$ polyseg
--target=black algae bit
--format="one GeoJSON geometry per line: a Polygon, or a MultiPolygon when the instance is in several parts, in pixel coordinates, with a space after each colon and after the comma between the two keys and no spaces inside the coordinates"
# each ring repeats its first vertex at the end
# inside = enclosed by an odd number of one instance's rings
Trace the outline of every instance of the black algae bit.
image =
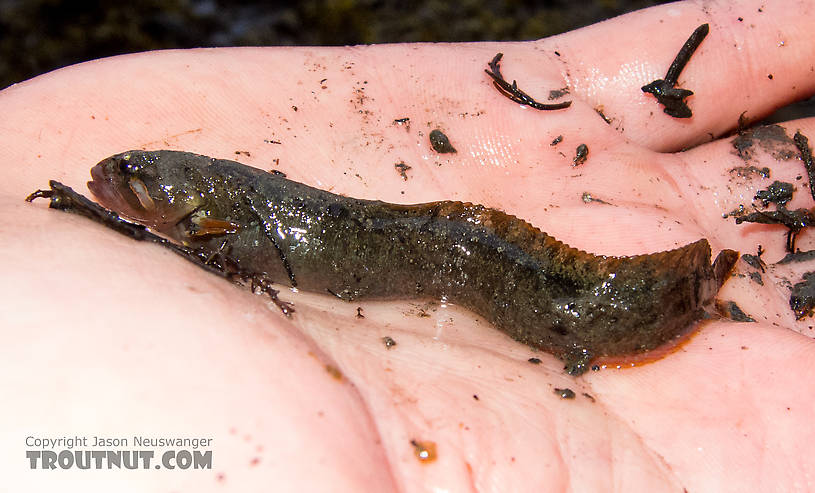
{"type": "Polygon", "coordinates": [[[802,281],[794,285],[790,294],[789,303],[790,307],[795,314],[797,319],[800,320],[808,316],[812,316],[815,305],[815,272],[808,272],[803,275],[802,281]]]}
{"type": "Polygon", "coordinates": [[[775,203],[782,206],[786,205],[792,198],[794,190],[794,186],[790,183],[786,182],[781,182],[776,180],[766,189],[757,192],[754,198],[761,201],[765,207],[771,203],[775,203]]]}
{"type": "Polygon", "coordinates": [[[553,391],[563,399],[574,399],[576,395],[574,391],[568,388],[555,388],[553,391]]]}
{"type": "Polygon", "coordinates": [[[756,322],[751,316],[746,314],[735,302],[731,301],[727,303],[731,319],[737,322],[756,322]]]}
{"type": "Polygon", "coordinates": [[[800,251],[793,253],[789,253],[776,264],[785,264],[799,262],[804,262],[812,260],[815,260],[815,250],[810,250],[806,251],[800,251]]]}
{"type": "Polygon", "coordinates": [[[786,248],[787,252],[791,253],[795,252],[795,243],[798,235],[804,228],[815,224],[815,216],[811,211],[804,209],[789,210],[780,205],[776,211],[757,211],[749,213],[745,211],[737,211],[730,214],[735,218],[736,224],[740,224],[744,222],[762,224],[777,225],[781,225],[787,228],[786,248]]]}
{"type": "Polygon", "coordinates": [[[582,201],[587,204],[591,203],[595,203],[607,205],[614,205],[606,201],[595,197],[589,192],[584,192],[581,196],[582,201]]]}
{"type": "Polygon", "coordinates": [[[568,108],[573,101],[567,101],[560,103],[547,104],[538,102],[533,98],[519,88],[515,79],[511,84],[506,81],[500,71],[500,62],[504,53],[497,53],[493,59],[488,63],[489,69],[484,70],[493,80],[493,84],[500,93],[514,102],[525,105],[538,110],[555,110],[568,108]]]}
{"type": "Polygon", "coordinates": [[[717,302],[716,306],[721,315],[735,322],[756,322],[751,316],[747,314],[733,301],[728,301],[726,302],[717,302]]]}
{"type": "Polygon", "coordinates": [[[408,179],[407,171],[411,169],[412,169],[412,167],[403,162],[399,162],[394,165],[394,167],[399,174],[403,179],[405,181],[409,180],[408,179]]]}
{"type": "Polygon", "coordinates": [[[762,245],[758,245],[757,251],[757,255],[747,254],[742,255],[742,259],[749,265],[756,269],[757,269],[764,273],[765,271],[766,264],[761,257],[763,256],[764,252],[762,245]]]}
{"type": "Polygon", "coordinates": [[[815,169],[813,166],[813,160],[811,148],[809,146],[807,137],[803,135],[800,131],[796,131],[793,140],[801,155],[801,157],[808,175],[809,184],[812,197],[815,199],[815,169]]]}
{"type": "MultiPolygon", "coordinates": [[[[796,147],[794,140],[788,136],[784,127],[774,124],[772,125],[763,125],[746,129],[741,129],[731,143],[738,156],[747,163],[757,158],[757,151],[762,150],[778,161],[791,159],[799,151],[796,147]]],[[[759,169],[753,166],[732,168],[741,176],[747,176],[752,173],[756,173],[766,178],[769,177],[769,168],[759,169]]]]}
{"type": "Polygon", "coordinates": [[[448,153],[457,153],[457,151],[451,144],[448,137],[439,129],[434,129],[429,135],[430,144],[434,151],[441,154],[448,153]]]}
{"type": "Polygon", "coordinates": [[[582,164],[586,162],[589,152],[589,147],[585,144],[579,144],[576,149],[576,154],[573,160],[573,166],[577,166],[582,164]]]}
{"type": "Polygon", "coordinates": [[[207,271],[241,285],[248,285],[254,293],[267,294],[284,315],[291,316],[295,311],[293,305],[278,298],[279,291],[272,287],[273,282],[263,273],[253,273],[241,268],[238,261],[219,250],[212,250],[204,247],[192,248],[176,244],[150,232],[145,226],[125,220],[116,213],[97,204],[59,182],[50,180],[50,190],[38,190],[29,195],[25,200],[31,202],[38,198],[50,198],[49,208],[65,211],[86,217],[135,240],[152,242],[170,250],[207,271]]]}
{"type": "MultiPolygon", "coordinates": [[[[732,168],[729,172],[739,177],[748,178],[755,174],[759,175],[763,178],[769,178],[771,174],[771,170],[767,167],[759,168],[755,166],[745,166],[743,167],[736,167],[732,168]]],[[[749,158],[742,157],[742,159],[747,159],[749,158]]]]}
{"type": "Polygon", "coordinates": [[[693,54],[709,32],[709,24],[703,24],[694,31],[682,47],[669,68],[664,79],[657,79],[641,88],[643,92],[653,94],[659,103],[663,105],[665,113],[676,118],[688,118],[692,117],[692,110],[686,105],[685,99],[695,93],[689,90],[675,87],[678,81],[679,76],[693,54]]]}
{"type": "Polygon", "coordinates": [[[553,100],[558,99],[566,95],[570,94],[570,89],[567,87],[563,87],[563,88],[555,90],[551,90],[550,89],[548,98],[550,101],[553,100]]]}
{"type": "MultiPolygon", "coordinates": [[[[795,187],[790,183],[776,181],[765,190],[760,190],[755,196],[756,200],[761,200],[765,207],[771,203],[776,203],[776,211],[764,211],[758,210],[748,213],[742,207],[728,214],[736,218],[736,224],[747,223],[770,224],[778,224],[787,228],[787,252],[795,253],[795,242],[802,229],[815,224],[815,213],[808,209],[799,209],[791,210],[787,209],[785,204],[791,200],[795,187]]],[[[807,173],[812,177],[812,158],[807,139],[798,131],[793,139],[801,152],[801,157],[807,169],[807,173]]]]}

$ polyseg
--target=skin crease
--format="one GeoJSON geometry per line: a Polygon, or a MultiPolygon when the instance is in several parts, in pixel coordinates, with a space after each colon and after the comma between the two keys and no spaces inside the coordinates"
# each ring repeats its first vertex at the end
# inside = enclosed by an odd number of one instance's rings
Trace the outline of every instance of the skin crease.
{"type": "MultiPolygon", "coordinates": [[[[706,236],[715,252],[725,247],[752,254],[761,243],[768,263],[783,257],[782,228],[735,224],[720,217],[775,180],[796,182],[797,193],[788,208],[812,207],[812,199],[794,177],[804,172],[799,159],[780,163],[763,153],[753,165],[772,167],[772,178],[733,182],[726,171],[742,164],[725,138],[679,154],[668,154],[732,129],[742,111],[754,118],[815,92],[811,70],[815,41],[809,34],[814,15],[808,2],[709,2],[666,5],[540,42],[335,48],[204,50],[152,53],[102,60],[49,74],[0,92],[3,178],[0,182],[4,270],[0,316],[4,345],[0,382],[5,404],[0,439],[5,484],[12,490],[52,491],[56,485],[67,491],[246,490],[275,484],[280,490],[511,491],[536,485],[550,491],[682,491],[807,490],[813,487],[808,465],[815,437],[810,421],[815,384],[807,375],[815,356],[810,319],[795,322],[780,277],[796,281],[815,265],[793,264],[767,270],[763,286],[735,277],[719,293],[759,321],[753,324],[711,321],[678,352],[652,365],[568,377],[555,357],[531,351],[454,307],[431,309],[424,318],[410,302],[349,304],[313,295],[282,293],[299,311],[287,320],[256,298],[152,245],[138,244],[86,220],[22,202],[24,196],[55,178],[84,192],[90,166],[106,156],[135,147],[181,149],[286,172],[289,178],[351,196],[407,203],[442,199],[467,200],[512,212],[573,246],[603,255],[661,251],[706,236]],[[23,454],[27,435],[55,437],[76,435],[213,437],[214,470],[144,472],[30,471],[23,454]],[[640,86],[662,76],[687,35],[706,21],[712,30],[680,77],[680,84],[697,92],[689,101],[695,117],[686,121],[671,119],[640,86]],[[497,51],[503,52],[502,71],[533,96],[569,84],[573,107],[548,114],[522,108],[497,93],[482,70],[497,51]],[[441,127],[459,153],[439,156],[429,151],[428,132],[441,127]],[[430,465],[417,461],[410,440],[435,441],[439,458],[430,465]],[[586,164],[571,167],[574,148],[582,142],[591,149],[586,164]],[[552,389],[569,387],[578,395],[562,401],[552,389]],[[401,161],[411,166],[405,182],[392,165],[401,161]],[[584,191],[615,206],[580,201],[584,191]],[[593,109],[600,104],[613,123],[607,126],[593,109]],[[389,122],[410,116],[410,132],[389,122]],[[398,343],[388,351],[380,339],[386,335],[398,343]],[[561,133],[565,140],[554,149],[548,144],[561,133]]],[[[815,120],[786,123],[787,131],[815,135],[815,120]]],[[[799,236],[799,249],[815,248],[810,231],[799,236]]]]}

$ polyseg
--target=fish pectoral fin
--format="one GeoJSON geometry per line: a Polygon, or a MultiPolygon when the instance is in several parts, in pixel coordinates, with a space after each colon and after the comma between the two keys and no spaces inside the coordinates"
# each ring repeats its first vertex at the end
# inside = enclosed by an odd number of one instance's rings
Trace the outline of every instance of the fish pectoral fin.
{"type": "Polygon", "coordinates": [[[209,216],[198,216],[194,215],[190,220],[192,227],[187,232],[187,236],[191,238],[196,238],[216,236],[222,236],[228,234],[236,233],[240,228],[239,224],[231,221],[209,216]]]}

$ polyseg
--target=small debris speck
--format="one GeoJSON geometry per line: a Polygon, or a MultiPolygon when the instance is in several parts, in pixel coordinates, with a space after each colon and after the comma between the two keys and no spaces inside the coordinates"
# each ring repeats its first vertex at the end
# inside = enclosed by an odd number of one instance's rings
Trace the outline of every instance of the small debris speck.
{"type": "Polygon", "coordinates": [[[448,137],[439,129],[435,129],[430,132],[429,138],[432,149],[435,151],[442,154],[447,153],[456,153],[457,151],[450,142],[448,137]]]}
{"type": "Polygon", "coordinates": [[[399,162],[394,165],[394,167],[403,179],[405,181],[409,180],[408,179],[407,171],[411,169],[412,169],[412,167],[403,162],[399,162]]]}
{"type": "Polygon", "coordinates": [[[414,448],[414,453],[418,460],[422,462],[434,462],[437,457],[436,445],[435,442],[429,441],[425,441],[411,440],[411,444],[414,448]]]}

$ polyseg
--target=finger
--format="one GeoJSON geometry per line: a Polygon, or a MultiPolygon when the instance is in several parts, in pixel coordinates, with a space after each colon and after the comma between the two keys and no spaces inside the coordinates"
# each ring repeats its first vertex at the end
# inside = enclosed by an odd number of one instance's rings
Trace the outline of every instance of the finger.
{"type": "Polygon", "coordinates": [[[815,41],[809,34],[815,13],[807,1],[769,2],[747,1],[710,3],[688,2],[665,5],[633,13],[571,33],[539,41],[537,48],[545,52],[549,60],[559,64],[575,95],[591,105],[601,107],[614,126],[631,140],[655,150],[671,151],[709,140],[735,128],[742,113],[753,122],[783,105],[810,96],[815,89],[810,60],[815,56],[815,41]],[[653,95],[642,92],[641,86],[664,77],[674,57],[694,29],[706,22],[711,30],[679,76],[679,86],[695,92],[687,101],[693,113],[692,119],[678,119],[665,114],[653,95]],[[561,56],[551,56],[556,50],[561,56]]]}
{"type": "MultiPolygon", "coordinates": [[[[763,252],[762,259],[766,266],[751,265],[743,261],[738,263],[736,275],[725,287],[722,295],[737,301],[742,310],[755,319],[791,328],[809,336],[813,335],[811,319],[798,320],[790,305],[793,285],[801,281],[802,274],[807,271],[808,263],[792,263],[784,265],[773,265],[788,254],[788,228],[782,224],[736,223],[734,217],[723,217],[743,207],[744,214],[777,211],[779,206],[756,199],[757,194],[789,187],[793,196],[784,206],[788,211],[807,210],[815,206],[807,170],[792,136],[799,131],[805,136],[815,131],[815,119],[803,119],[774,126],[760,127],[738,136],[703,145],[678,155],[687,165],[677,168],[677,179],[684,184],[682,192],[688,209],[693,209],[697,224],[708,233],[715,244],[740,251],[744,254],[756,255],[760,245],[763,252]]],[[[804,227],[796,237],[794,248],[805,251],[815,248],[815,237],[810,228],[804,227]]]]}
{"type": "MultiPolygon", "coordinates": [[[[810,189],[807,171],[792,136],[799,130],[804,136],[815,132],[815,119],[805,119],[785,123],[778,126],[762,127],[744,134],[703,145],[678,155],[687,165],[678,178],[685,183],[685,195],[688,206],[696,208],[699,223],[725,245],[742,245],[746,251],[753,251],[761,243],[770,262],[778,260],[786,254],[785,226],[748,223],[736,224],[735,219],[722,217],[742,206],[748,211],[776,209],[772,203],[765,207],[755,197],[758,192],[766,189],[775,181],[789,183],[793,188],[792,198],[786,205],[786,209],[812,208],[815,203],[810,189]]],[[[796,249],[807,250],[815,247],[815,239],[807,227],[797,236],[796,249]]]]}

